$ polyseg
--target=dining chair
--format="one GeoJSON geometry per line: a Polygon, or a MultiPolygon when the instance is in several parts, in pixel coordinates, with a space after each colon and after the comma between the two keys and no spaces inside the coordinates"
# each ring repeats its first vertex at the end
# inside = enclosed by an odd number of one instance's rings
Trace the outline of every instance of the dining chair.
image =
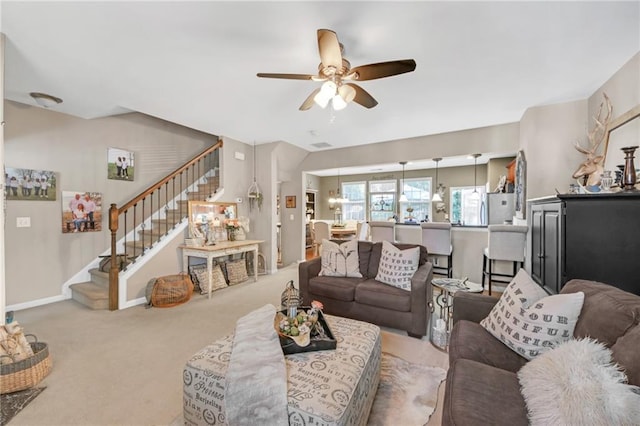
{"type": "Polygon", "coordinates": [[[434,272],[442,275],[446,274],[448,278],[452,278],[453,249],[451,231],[451,223],[445,222],[421,222],[422,234],[422,245],[427,248],[427,253],[433,265],[434,272]],[[447,261],[446,268],[438,264],[440,257],[446,257],[447,261]]]}
{"type": "Polygon", "coordinates": [[[386,241],[393,243],[395,242],[395,222],[385,221],[373,221],[369,223],[371,235],[371,241],[375,243],[375,242],[386,241]]]}
{"type": "Polygon", "coordinates": [[[368,241],[369,239],[369,224],[366,222],[358,222],[357,227],[357,229],[356,238],[361,241],[368,241]]]}
{"type": "Polygon", "coordinates": [[[502,280],[496,280],[492,277],[513,278],[519,270],[524,264],[526,245],[526,237],[528,230],[528,225],[488,225],[488,245],[483,252],[483,267],[482,284],[484,288],[484,280],[488,278],[488,291],[491,296],[491,282],[507,283],[510,281],[502,280]],[[500,261],[513,262],[513,274],[501,273],[497,273],[492,270],[495,260],[500,261]]]}
{"type": "Polygon", "coordinates": [[[314,252],[315,257],[320,253],[319,248],[322,244],[323,239],[330,240],[330,231],[329,226],[327,222],[320,221],[316,221],[313,225],[313,230],[314,238],[313,242],[314,252]]]}

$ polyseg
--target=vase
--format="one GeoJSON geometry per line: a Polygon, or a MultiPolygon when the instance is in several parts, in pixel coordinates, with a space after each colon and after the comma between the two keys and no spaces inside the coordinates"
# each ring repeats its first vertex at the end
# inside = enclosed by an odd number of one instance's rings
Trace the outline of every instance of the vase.
{"type": "Polygon", "coordinates": [[[622,147],[621,149],[625,154],[625,165],[623,174],[622,178],[623,190],[627,191],[631,190],[635,190],[636,178],[636,173],[634,163],[634,153],[638,146],[622,147]]]}
{"type": "Polygon", "coordinates": [[[235,241],[236,239],[236,234],[234,230],[230,229],[228,231],[228,240],[231,241],[235,241]]]}

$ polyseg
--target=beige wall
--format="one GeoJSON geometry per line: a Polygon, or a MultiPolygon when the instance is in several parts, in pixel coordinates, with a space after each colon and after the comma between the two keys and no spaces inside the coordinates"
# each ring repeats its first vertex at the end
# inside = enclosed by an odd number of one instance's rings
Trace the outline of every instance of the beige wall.
{"type": "MultiPolygon", "coordinates": [[[[598,115],[599,106],[603,100],[603,91],[610,99],[613,107],[612,118],[617,118],[631,109],[640,105],[640,52],[632,58],[612,77],[588,99],[588,109],[589,117],[594,117],[598,115]]],[[[605,169],[615,170],[617,164],[624,164],[624,154],[620,151],[621,147],[627,146],[640,145],[640,117],[612,132],[605,162],[605,169]]],[[[635,167],[640,170],[640,152],[636,151],[635,167]]],[[[590,124],[591,129],[593,125],[593,119],[590,124]]],[[[605,153],[605,146],[601,147],[605,153]]]]}
{"type": "MultiPolygon", "coordinates": [[[[570,183],[576,183],[571,176],[585,157],[574,148],[575,142],[579,140],[582,146],[587,146],[587,131],[594,127],[593,117],[597,115],[598,108],[603,99],[602,92],[606,92],[612,102],[615,118],[640,103],[640,53],[638,53],[587,99],[560,104],[529,108],[520,122],[520,144],[525,153],[527,161],[527,199],[553,195],[556,189],[561,192],[566,192],[570,183]]],[[[625,128],[625,132],[635,128],[626,140],[627,144],[636,145],[640,142],[640,120],[635,120],[632,126],[625,128]]],[[[621,153],[616,153],[619,159],[623,158],[621,153]]]]}
{"type": "MultiPolygon", "coordinates": [[[[63,284],[109,247],[110,236],[104,219],[102,232],[63,235],[60,230],[62,205],[60,191],[94,191],[103,193],[104,210],[111,203],[122,204],[215,142],[218,138],[141,114],[135,113],[93,120],[85,120],[37,107],[6,101],[5,106],[5,165],[9,167],[49,170],[57,172],[58,187],[57,201],[7,201],[5,234],[6,290],[6,305],[12,305],[41,300],[56,300],[61,297],[63,284]],[[107,150],[110,146],[135,152],[136,171],[134,182],[107,180],[107,150]],[[31,228],[16,228],[16,217],[31,217],[31,228]]],[[[179,272],[179,264],[175,262],[175,271],[179,272]]]]}

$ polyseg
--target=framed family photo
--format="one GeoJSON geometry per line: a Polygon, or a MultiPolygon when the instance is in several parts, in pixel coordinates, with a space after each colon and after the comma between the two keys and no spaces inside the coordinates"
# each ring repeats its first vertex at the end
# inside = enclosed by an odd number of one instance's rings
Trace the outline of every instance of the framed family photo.
{"type": "Polygon", "coordinates": [[[108,179],[122,180],[127,181],[134,181],[135,160],[135,156],[133,152],[115,148],[108,148],[108,173],[107,175],[108,179]]]}
{"type": "Polygon", "coordinates": [[[56,201],[57,185],[56,173],[52,171],[5,167],[5,195],[7,200],[38,201],[56,201]]]}
{"type": "Polygon", "coordinates": [[[102,229],[102,194],[98,192],[78,191],[62,191],[62,233],[95,232],[100,232],[102,229]]]}

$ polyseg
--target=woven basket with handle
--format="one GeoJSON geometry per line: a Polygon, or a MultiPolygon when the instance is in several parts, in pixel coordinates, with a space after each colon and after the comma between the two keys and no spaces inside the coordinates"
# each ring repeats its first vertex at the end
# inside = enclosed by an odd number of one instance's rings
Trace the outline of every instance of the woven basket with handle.
{"type": "MultiPolygon", "coordinates": [[[[52,362],[47,343],[37,342],[30,342],[34,355],[23,360],[11,363],[0,365],[0,394],[11,393],[31,388],[35,386],[50,373],[52,366],[52,362]]],[[[26,335],[34,337],[33,335],[26,335]]]]}

